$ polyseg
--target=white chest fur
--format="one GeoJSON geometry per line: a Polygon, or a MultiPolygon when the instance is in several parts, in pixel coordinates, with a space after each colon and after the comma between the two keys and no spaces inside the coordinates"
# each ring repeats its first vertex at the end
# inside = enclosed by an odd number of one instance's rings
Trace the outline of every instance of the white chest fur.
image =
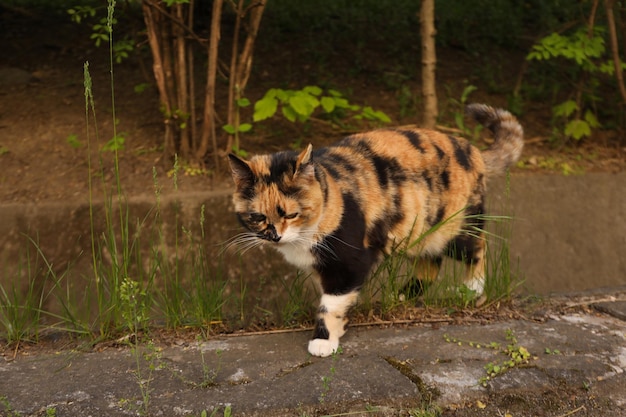
{"type": "Polygon", "coordinates": [[[314,256],[311,252],[311,245],[293,242],[280,244],[275,248],[282,253],[286,260],[290,263],[303,270],[308,271],[312,270],[316,260],[314,256]]]}

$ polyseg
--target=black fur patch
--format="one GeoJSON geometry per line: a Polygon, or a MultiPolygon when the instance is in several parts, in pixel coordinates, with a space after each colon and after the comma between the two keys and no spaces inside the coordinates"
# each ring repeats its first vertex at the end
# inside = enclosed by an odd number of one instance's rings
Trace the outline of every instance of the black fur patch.
{"type": "Polygon", "coordinates": [[[340,226],[331,236],[326,236],[320,245],[313,248],[317,261],[314,267],[320,275],[322,287],[325,294],[340,295],[359,289],[367,277],[373,264],[377,258],[380,248],[365,248],[363,245],[366,229],[364,214],[353,196],[348,193],[343,194],[344,212],[340,226]],[[330,253],[324,248],[330,248],[330,253]]]}
{"type": "Polygon", "coordinates": [[[415,131],[407,130],[397,130],[397,132],[405,136],[409,141],[416,149],[422,153],[425,153],[425,150],[421,142],[419,135],[415,131]]]}
{"type": "Polygon", "coordinates": [[[476,262],[479,260],[476,256],[476,251],[478,244],[477,240],[478,238],[474,236],[464,235],[457,235],[448,245],[446,252],[447,256],[458,261],[462,261],[467,264],[471,264],[476,262]]]}
{"type": "Polygon", "coordinates": [[[398,186],[407,179],[405,172],[395,158],[386,158],[379,156],[373,156],[372,159],[380,186],[385,189],[391,184],[398,186]]]}
{"type": "Polygon", "coordinates": [[[433,145],[437,153],[437,155],[440,160],[444,159],[445,155],[446,155],[444,151],[438,146],[437,145],[433,145]]]}
{"type": "Polygon", "coordinates": [[[466,171],[470,171],[472,167],[471,160],[469,159],[471,151],[471,146],[468,142],[465,147],[466,148],[461,147],[458,139],[452,136],[448,136],[454,148],[454,154],[455,158],[461,167],[463,167],[466,171]]]}
{"type": "Polygon", "coordinates": [[[289,151],[275,153],[271,155],[271,161],[269,166],[270,174],[263,177],[263,181],[268,184],[275,183],[281,183],[285,175],[293,175],[295,171],[295,166],[297,157],[297,153],[289,151]]]}
{"type": "Polygon", "coordinates": [[[325,322],[323,318],[318,318],[314,331],[313,335],[313,339],[329,339],[329,332],[325,324],[325,322]]]}
{"type": "Polygon", "coordinates": [[[463,229],[468,231],[454,238],[449,244],[447,250],[447,255],[457,260],[470,264],[477,261],[476,254],[476,250],[480,247],[478,240],[482,235],[482,231],[484,230],[486,221],[483,215],[485,213],[483,200],[472,206],[466,208],[464,212],[465,219],[463,229]]]}
{"type": "Polygon", "coordinates": [[[339,179],[343,178],[342,171],[347,171],[348,174],[352,174],[358,169],[347,159],[344,156],[331,152],[332,147],[328,148],[324,148],[313,152],[316,162],[326,170],[332,178],[339,179]]]}
{"type": "Polygon", "coordinates": [[[429,223],[432,227],[440,223],[444,220],[445,209],[446,208],[442,206],[440,207],[439,207],[434,218],[430,219],[429,218],[429,223]]]}
{"type": "Polygon", "coordinates": [[[439,177],[441,186],[446,190],[449,189],[450,185],[450,174],[448,170],[444,169],[441,173],[439,177]]]}
{"type": "Polygon", "coordinates": [[[429,171],[423,171],[421,174],[421,175],[429,190],[430,191],[432,192],[433,188],[433,180],[431,176],[429,171]]]}

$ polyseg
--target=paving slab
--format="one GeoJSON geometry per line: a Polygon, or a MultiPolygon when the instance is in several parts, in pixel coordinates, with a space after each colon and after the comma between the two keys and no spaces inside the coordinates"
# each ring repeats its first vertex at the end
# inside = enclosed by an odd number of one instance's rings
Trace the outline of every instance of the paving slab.
{"type": "Polygon", "coordinates": [[[604,401],[615,415],[626,415],[626,322],[607,314],[578,313],[552,316],[543,321],[510,320],[484,324],[424,325],[351,328],[343,339],[342,352],[329,358],[313,358],[305,351],[309,332],[299,332],[214,338],[203,342],[178,341],[164,346],[142,345],[138,353],[126,347],[110,347],[97,352],[64,351],[4,358],[0,365],[0,395],[5,403],[0,406],[0,415],[38,416],[53,408],[57,416],[122,416],[146,414],[158,416],[200,416],[202,412],[223,411],[228,405],[236,416],[291,416],[336,414],[360,411],[368,415],[403,415],[426,404],[434,404],[449,411],[490,403],[496,393],[522,393],[526,397],[557,389],[564,394],[579,390],[604,401]],[[481,384],[487,363],[498,364],[507,360],[507,346],[513,342],[511,336],[518,343],[509,350],[524,348],[531,354],[528,363],[512,368],[481,384]]]}
{"type": "Polygon", "coordinates": [[[622,320],[626,320],[626,301],[611,301],[609,302],[604,302],[594,303],[593,307],[602,312],[609,314],[622,320]]]}

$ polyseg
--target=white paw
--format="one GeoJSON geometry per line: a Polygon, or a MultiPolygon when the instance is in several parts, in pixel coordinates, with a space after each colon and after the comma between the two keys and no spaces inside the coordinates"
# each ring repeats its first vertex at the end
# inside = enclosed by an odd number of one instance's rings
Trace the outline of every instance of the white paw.
{"type": "Polygon", "coordinates": [[[476,292],[476,296],[477,298],[483,295],[484,290],[485,280],[484,278],[475,278],[466,282],[465,284],[467,288],[476,292]]]}
{"type": "Polygon", "coordinates": [[[308,350],[311,355],[322,357],[326,357],[331,355],[336,352],[339,346],[339,339],[328,340],[330,339],[313,339],[309,341],[308,350]]]}

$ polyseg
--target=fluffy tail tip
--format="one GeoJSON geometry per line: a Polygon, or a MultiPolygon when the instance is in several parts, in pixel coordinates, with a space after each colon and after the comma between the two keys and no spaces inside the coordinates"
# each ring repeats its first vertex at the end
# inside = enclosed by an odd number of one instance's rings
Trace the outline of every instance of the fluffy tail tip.
{"type": "Polygon", "coordinates": [[[473,119],[486,127],[491,129],[493,123],[507,116],[511,115],[508,111],[501,109],[496,109],[492,107],[485,104],[477,103],[471,103],[466,106],[465,110],[466,114],[470,115],[473,119]]]}

